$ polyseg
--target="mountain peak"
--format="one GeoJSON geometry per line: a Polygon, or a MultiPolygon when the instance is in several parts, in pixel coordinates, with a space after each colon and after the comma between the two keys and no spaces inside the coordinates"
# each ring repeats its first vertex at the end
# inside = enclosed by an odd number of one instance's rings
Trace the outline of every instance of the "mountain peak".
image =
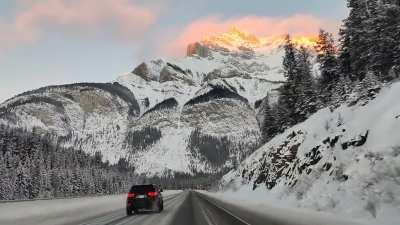
{"type": "MultiPolygon", "coordinates": [[[[227,32],[210,36],[206,36],[199,41],[188,45],[187,54],[188,56],[197,55],[201,57],[207,57],[211,51],[208,50],[222,49],[232,51],[249,51],[249,50],[262,53],[266,53],[278,48],[284,44],[286,35],[282,34],[283,35],[258,36],[242,29],[236,26],[231,26],[227,31],[227,32]]],[[[312,49],[318,39],[317,35],[292,35],[292,41],[298,46],[304,46],[312,49]]]]}
{"type": "Polygon", "coordinates": [[[201,42],[207,45],[217,45],[217,46],[226,48],[232,50],[236,50],[241,47],[256,49],[261,48],[263,43],[261,39],[255,35],[242,30],[235,26],[233,26],[229,28],[229,29],[226,33],[218,34],[220,35],[209,36],[205,37],[201,42]]]}

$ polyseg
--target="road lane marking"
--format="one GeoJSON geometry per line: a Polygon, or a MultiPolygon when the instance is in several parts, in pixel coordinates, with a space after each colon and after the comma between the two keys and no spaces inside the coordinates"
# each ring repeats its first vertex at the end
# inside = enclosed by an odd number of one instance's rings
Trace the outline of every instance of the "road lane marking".
{"type": "Polygon", "coordinates": [[[228,214],[242,223],[246,225],[252,225],[241,218],[233,214],[233,213],[226,209],[207,199],[207,197],[203,197],[202,194],[199,194],[200,198],[202,198],[202,199],[207,201],[210,204],[214,206],[219,209],[228,214]]]}
{"type": "Polygon", "coordinates": [[[205,219],[209,225],[215,225],[215,224],[212,220],[212,213],[208,210],[207,209],[202,207],[202,212],[203,214],[205,219]]]}

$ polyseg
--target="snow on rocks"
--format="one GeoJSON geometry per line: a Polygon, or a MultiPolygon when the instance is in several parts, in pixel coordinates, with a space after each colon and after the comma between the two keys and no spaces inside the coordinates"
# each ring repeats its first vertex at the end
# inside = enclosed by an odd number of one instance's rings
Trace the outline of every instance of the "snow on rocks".
{"type": "Polygon", "coordinates": [[[398,134],[400,128],[398,96],[400,96],[400,83],[396,82],[383,88],[376,98],[366,105],[342,106],[332,111],[328,109],[323,109],[311,116],[308,120],[285,131],[257,150],[240,165],[238,169],[230,172],[222,180],[224,188],[229,192],[251,194],[253,189],[264,194],[264,201],[271,201],[281,204],[314,209],[320,211],[328,211],[371,221],[374,223],[393,224],[400,219],[400,179],[400,141],[398,134]]]}

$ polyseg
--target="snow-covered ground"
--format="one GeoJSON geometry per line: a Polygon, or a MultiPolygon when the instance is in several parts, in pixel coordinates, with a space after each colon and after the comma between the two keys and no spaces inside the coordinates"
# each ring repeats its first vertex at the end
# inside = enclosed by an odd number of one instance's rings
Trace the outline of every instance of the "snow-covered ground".
{"type": "MultiPolygon", "coordinates": [[[[0,203],[0,225],[41,225],[72,224],[77,221],[82,221],[82,220],[118,210],[125,212],[126,196],[125,194],[121,195],[115,195],[95,197],[74,198],[66,199],[41,200],[33,201],[12,202],[0,203]]],[[[182,192],[178,190],[166,190],[162,193],[164,197],[182,192]]]]}
{"type": "Polygon", "coordinates": [[[256,203],[266,203],[286,207],[306,208],[321,211],[330,212],[341,216],[354,218],[372,224],[399,224],[400,218],[400,107],[398,100],[400,93],[400,81],[385,86],[375,99],[364,105],[365,101],[353,106],[343,105],[332,111],[328,109],[321,110],[302,123],[297,125],[276,137],[255,152],[241,164],[238,170],[232,171],[222,179],[226,189],[223,195],[229,198],[246,199],[256,203]],[[266,189],[265,182],[271,185],[271,189],[266,189]]]}

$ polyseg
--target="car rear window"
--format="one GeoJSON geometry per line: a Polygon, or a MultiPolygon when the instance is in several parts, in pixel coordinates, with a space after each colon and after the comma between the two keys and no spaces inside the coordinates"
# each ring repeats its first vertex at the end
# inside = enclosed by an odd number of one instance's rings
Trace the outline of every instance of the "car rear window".
{"type": "Polygon", "coordinates": [[[156,191],[156,188],[152,185],[134,185],[136,186],[132,186],[132,189],[131,187],[130,192],[143,193],[143,192],[156,191]]]}

